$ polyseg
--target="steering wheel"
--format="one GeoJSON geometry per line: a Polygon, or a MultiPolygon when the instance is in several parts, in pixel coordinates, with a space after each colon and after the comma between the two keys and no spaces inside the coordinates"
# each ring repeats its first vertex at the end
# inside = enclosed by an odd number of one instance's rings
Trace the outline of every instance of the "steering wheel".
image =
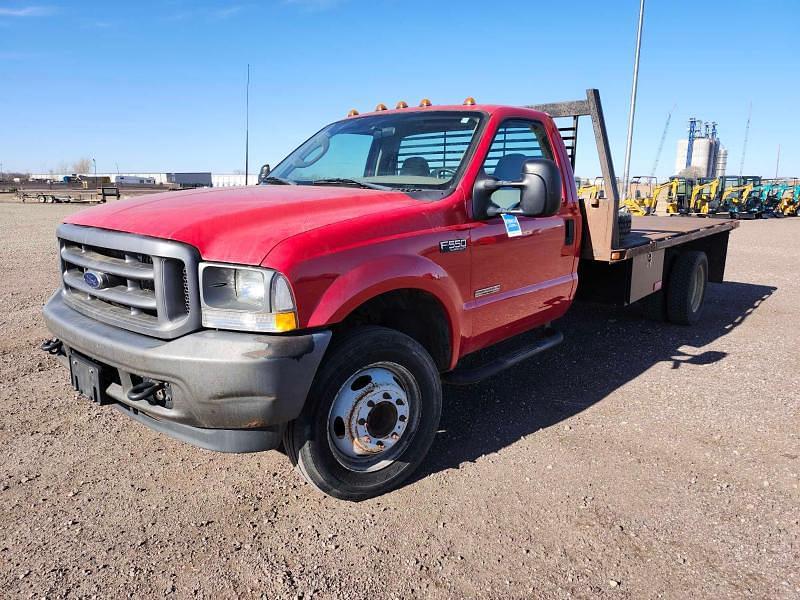
{"type": "Polygon", "coordinates": [[[330,144],[330,138],[326,135],[320,136],[319,145],[311,149],[304,159],[299,157],[292,161],[293,168],[305,168],[312,165],[322,158],[328,151],[330,144]],[[314,155],[311,159],[307,158],[310,155],[314,155]]]}
{"type": "Polygon", "coordinates": [[[436,178],[441,179],[452,179],[456,174],[456,170],[451,168],[442,167],[438,167],[433,169],[433,173],[436,178]]]}

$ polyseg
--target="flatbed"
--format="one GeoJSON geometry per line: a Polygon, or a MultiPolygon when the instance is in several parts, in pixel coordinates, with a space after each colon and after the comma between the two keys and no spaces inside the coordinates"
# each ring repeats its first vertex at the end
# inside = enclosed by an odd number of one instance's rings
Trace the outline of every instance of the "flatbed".
{"type": "Polygon", "coordinates": [[[622,260],[632,258],[637,255],[652,252],[709,236],[727,232],[739,226],[738,221],[730,221],[720,222],[696,217],[674,218],[662,216],[640,216],[633,219],[631,232],[620,240],[616,247],[612,249],[612,260],[622,260]]]}

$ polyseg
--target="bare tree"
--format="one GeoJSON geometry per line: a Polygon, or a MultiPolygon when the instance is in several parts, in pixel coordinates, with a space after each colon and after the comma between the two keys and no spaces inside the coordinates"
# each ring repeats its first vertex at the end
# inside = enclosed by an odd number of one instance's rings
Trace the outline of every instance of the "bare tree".
{"type": "Polygon", "coordinates": [[[79,159],[73,163],[73,172],[77,174],[89,174],[92,166],[92,161],[88,158],[84,157],[79,159]]]}

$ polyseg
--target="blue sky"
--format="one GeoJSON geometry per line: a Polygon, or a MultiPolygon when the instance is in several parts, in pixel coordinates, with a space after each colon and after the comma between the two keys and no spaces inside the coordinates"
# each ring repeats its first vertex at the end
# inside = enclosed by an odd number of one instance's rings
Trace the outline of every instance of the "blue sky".
{"type": "MultiPolygon", "coordinates": [[[[243,168],[244,88],[246,64],[251,63],[251,173],[264,161],[272,164],[327,122],[341,118],[352,107],[367,111],[377,104],[430,97],[434,103],[457,103],[470,94],[482,102],[521,104],[580,98],[588,86],[601,89],[618,173],[622,171],[638,0],[547,2],[461,2],[377,0],[273,0],[261,2],[173,1],[124,3],[98,2],[0,2],[0,116],[0,159],[4,170],[47,171],[83,157],[95,157],[99,171],[232,171],[243,168]]],[[[748,106],[752,102],[752,123],[745,164],[746,172],[774,176],[777,147],[781,143],[781,176],[800,175],[800,127],[795,108],[799,95],[797,35],[800,7],[798,0],[732,1],[648,0],[631,174],[650,174],[667,112],[677,104],[657,173],[666,177],[673,170],[676,140],[684,135],[689,116],[718,121],[721,139],[730,151],[729,174],[738,172],[748,106]]],[[[590,138],[582,136],[577,174],[594,175],[598,170],[590,138]]]]}

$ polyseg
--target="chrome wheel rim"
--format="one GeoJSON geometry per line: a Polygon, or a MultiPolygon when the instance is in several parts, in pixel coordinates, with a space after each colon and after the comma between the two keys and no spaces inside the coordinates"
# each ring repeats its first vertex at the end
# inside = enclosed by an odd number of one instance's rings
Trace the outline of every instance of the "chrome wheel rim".
{"type": "Polygon", "coordinates": [[[704,268],[700,267],[695,270],[692,279],[692,286],[690,300],[691,312],[696,313],[699,309],[703,299],[705,283],[705,273],[704,268]]]}
{"type": "Polygon", "coordinates": [[[379,362],[360,369],[348,378],[340,388],[330,408],[327,423],[329,445],[337,461],[348,470],[359,472],[371,472],[385,468],[404,452],[415,432],[419,421],[420,395],[416,381],[409,371],[400,364],[389,362],[379,362]]]}

